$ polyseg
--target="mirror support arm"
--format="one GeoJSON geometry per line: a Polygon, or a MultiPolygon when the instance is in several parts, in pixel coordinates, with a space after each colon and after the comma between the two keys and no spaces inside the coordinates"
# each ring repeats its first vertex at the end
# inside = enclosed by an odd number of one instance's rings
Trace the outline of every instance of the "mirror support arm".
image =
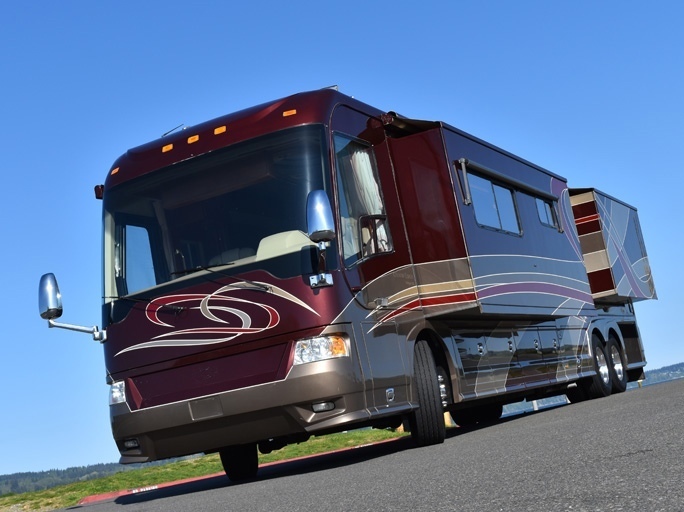
{"type": "Polygon", "coordinates": [[[326,249],[329,245],[329,242],[321,241],[317,243],[318,251],[318,265],[317,274],[313,275],[309,277],[311,288],[317,288],[327,286],[331,286],[333,283],[332,275],[326,271],[326,249]]]}
{"type": "Polygon", "coordinates": [[[48,319],[48,324],[50,328],[59,328],[79,332],[90,334],[92,335],[94,340],[102,343],[106,341],[106,330],[99,330],[98,326],[89,327],[81,326],[58,322],[52,319],[48,319]]]}

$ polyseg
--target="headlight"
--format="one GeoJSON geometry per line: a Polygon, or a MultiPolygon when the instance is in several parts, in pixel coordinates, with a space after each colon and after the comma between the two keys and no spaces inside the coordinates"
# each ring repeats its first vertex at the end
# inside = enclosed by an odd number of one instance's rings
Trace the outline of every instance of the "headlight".
{"type": "Polygon", "coordinates": [[[349,356],[349,342],[346,336],[340,335],[326,335],[317,337],[298,340],[295,345],[294,364],[296,365],[330,359],[349,356]]]}
{"type": "Polygon", "coordinates": [[[110,406],[113,405],[126,402],[125,385],[125,381],[121,381],[115,382],[110,386],[110,393],[109,402],[110,406]]]}

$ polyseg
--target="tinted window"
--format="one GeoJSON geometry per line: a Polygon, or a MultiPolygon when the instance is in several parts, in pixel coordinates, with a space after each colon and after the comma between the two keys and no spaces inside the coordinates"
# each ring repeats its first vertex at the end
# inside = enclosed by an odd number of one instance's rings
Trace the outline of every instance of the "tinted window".
{"type": "Polygon", "coordinates": [[[477,222],[481,225],[511,233],[520,234],[520,227],[514,198],[512,190],[497,184],[489,180],[468,172],[468,181],[477,222]]]}
{"type": "Polygon", "coordinates": [[[540,198],[536,198],[536,203],[538,215],[541,222],[545,225],[556,228],[558,227],[558,223],[556,219],[555,211],[551,202],[544,200],[540,198]]]}
{"type": "Polygon", "coordinates": [[[380,253],[392,251],[392,243],[389,228],[387,224],[383,200],[380,189],[374,155],[371,147],[342,135],[335,135],[334,143],[335,147],[340,215],[342,252],[345,265],[349,266],[361,259],[380,253]]]}

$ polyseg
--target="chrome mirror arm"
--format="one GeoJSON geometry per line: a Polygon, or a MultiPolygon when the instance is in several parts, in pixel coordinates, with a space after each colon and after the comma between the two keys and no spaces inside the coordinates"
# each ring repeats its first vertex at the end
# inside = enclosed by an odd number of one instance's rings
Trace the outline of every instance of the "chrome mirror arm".
{"type": "Polygon", "coordinates": [[[102,343],[106,341],[106,330],[99,330],[98,326],[89,327],[81,326],[70,324],[58,322],[52,319],[48,319],[48,324],[50,328],[59,328],[79,332],[90,334],[93,336],[93,340],[98,341],[102,343]]]}

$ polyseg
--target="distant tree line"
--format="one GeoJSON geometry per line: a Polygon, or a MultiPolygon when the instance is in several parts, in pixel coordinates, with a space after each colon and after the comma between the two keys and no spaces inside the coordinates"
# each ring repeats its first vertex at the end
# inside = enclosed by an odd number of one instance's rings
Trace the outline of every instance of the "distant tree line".
{"type": "Polygon", "coordinates": [[[18,473],[0,476],[0,495],[15,494],[46,489],[57,486],[78,481],[84,481],[103,477],[121,471],[126,468],[118,464],[111,463],[109,464],[98,464],[80,467],[74,467],[61,470],[55,469],[46,471],[18,473]]]}
{"type": "Polygon", "coordinates": [[[123,465],[116,463],[106,463],[77,467],[73,467],[61,470],[55,469],[46,471],[17,473],[6,475],[0,475],[0,496],[11,494],[19,494],[27,492],[38,491],[75,482],[91,480],[105,477],[119,472],[137,469],[144,466],[161,465],[192,457],[184,457],[142,464],[123,465]]]}
{"type": "Polygon", "coordinates": [[[646,370],[646,378],[643,384],[645,385],[649,385],[676,379],[684,378],[684,362],[653,370],[646,370]]]}

